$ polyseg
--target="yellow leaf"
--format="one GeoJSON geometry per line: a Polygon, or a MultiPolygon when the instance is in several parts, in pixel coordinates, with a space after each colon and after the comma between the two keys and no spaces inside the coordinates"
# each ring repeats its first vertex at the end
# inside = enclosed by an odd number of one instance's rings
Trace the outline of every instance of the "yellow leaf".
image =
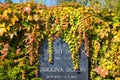
{"type": "Polygon", "coordinates": [[[12,12],[11,8],[9,8],[7,9],[8,13],[11,13],[12,12]]]}
{"type": "Polygon", "coordinates": [[[18,22],[18,20],[17,16],[14,16],[11,20],[12,24],[14,25],[17,20],[18,22]]]}
{"type": "Polygon", "coordinates": [[[114,29],[116,26],[119,26],[119,23],[114,23],[113,25],[114,29]]]}
{"type": "Polygon", "coordinates": [[[115,80],[120,80],[120,77],[116,77],[115,80]]]}
{"type": "Polygon", "coordinates": [[[33,16],[28,15],[27,19],[29,20],[33,20],[32,17],[33,16]]]}
{"type": "Polygon", "coordinates": [[[11,21],[14,26],[15,22],[14,18],[11,19],[11,20],[11,21]]]}
{"type": "Polygon", "coordinates": [[[6,23],[2,23],[0,26],[0,36],[2,36],[5,31],[6,33],[5,24],[6,23]]]}
{"type": "Polygon", "coordinates": [[[112,16],[116,15],[114,14],[116,13],[111,13],[112,16]]]}
{"type": "Polygon", "coordinates": [[[5,28],[5,23],[1,23],[3,24],[0,24],[0,28],[5,28]]]}
{"type": "Polygon", "coordinates": [[[32,5],[28,4],[26,5],[29,7],[32,5]]]}
{"type": "Polygon", "coordinates": [[[36,21],[40,20],[39,19],[38,15],[36,13],[34,16],[33,14],[33,19],[36,21]]]}
{"type": "Polygon", "coordinates": [[[19,67],[24,65],[22,61],[21,62],[20,61],[18,65],[19,67]]]}
{"type": "Polygon", "coordinates": [[[22,19],[23,21],[26,17],[23,13],[22,15],[22,19]]]}
{"type": "Polygon", "coordinates": [[[8,27],[7,25],[6,30],[10,31],[8,30],[10,30],[10,26],[12,26],[12,24],[8,24],[8,27]]]}
{"type": "Polygon", "coordinates": [[[113,37],[112,42],[120,42],[120,37],[117,35],[113,37]]]}
{"type": "Polygon", "coordinates": [[[17,60],[19,62],[18,66],[23,66],[24,64],[23,63],[25,59],[24,57],[17,60]]]}
{"type": "Polygon", "coordinates": [[[3,13],[4,16],[7,16],[8,13],[6,9],[3,13]]]}
{"type": "Polygon", "coordinates": [[[14,34],[9,34],[11,40],[13,38],[14,34]]]}
{"type": "Polygon", "coordinates": [[[6,30],[5,28],[0,28],[0,36],[3,36],[3,33],[7,31],[6,30]]]}

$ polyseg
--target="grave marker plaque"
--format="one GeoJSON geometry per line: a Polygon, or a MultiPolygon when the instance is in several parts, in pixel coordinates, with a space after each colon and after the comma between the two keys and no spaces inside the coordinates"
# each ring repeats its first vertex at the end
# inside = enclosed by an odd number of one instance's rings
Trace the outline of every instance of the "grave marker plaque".
{"type": "Polygon", "coordinates": [[[47,40],[43,42],[42,49],[41,51],[40,49],[41,54],[40,61],[39,72],[39,76],[44,80],[88,80],[88,61],[87,57],[84,53],[80,53],[80,70],[78,71],[74,71],[71,57],[71,54],[67,45],[67,44],[62,41],[63,40],[59,38],[53,42],[53,51],[54,59],[53,64],[50,64],[48,61],[48,53],[47,48],[48,50],[47,41],[47,40]]]}

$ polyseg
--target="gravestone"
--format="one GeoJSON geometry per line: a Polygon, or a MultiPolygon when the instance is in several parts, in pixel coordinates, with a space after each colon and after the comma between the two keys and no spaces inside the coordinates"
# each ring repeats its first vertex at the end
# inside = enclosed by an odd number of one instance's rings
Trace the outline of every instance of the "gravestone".
{"type": "Polygon", "coordinates": [[[54,59],[53,64],[50,64],[48,61],[48,50],[47,52],[48,46],[48,42],[46,39],[43,43],[40,51],[41,55],[40,60],[39,73],[39,77],[40,77],[44,80],[88,80],[88,61],[87,56],[83,53],[79,52],[80,56],[80,70],[78,71],[74,71],[72,62],[71,55],[70,51],[66,43],[62,41],[63,40],[59,38],[57,39],[53,42],[53,51],[54,59]]]}

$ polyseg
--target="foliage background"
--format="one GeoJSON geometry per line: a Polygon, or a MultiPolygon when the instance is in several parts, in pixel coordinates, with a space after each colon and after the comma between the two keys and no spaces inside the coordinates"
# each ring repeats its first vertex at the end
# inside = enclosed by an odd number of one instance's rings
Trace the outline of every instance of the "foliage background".
{"type": "Polygon", "coordinates": [[[49,55],[48,62],[52,62],[53,58],[52,53],[52,44],[53,42],[56,38],[61,37],[68,45],[72,54],[73,66],[76,71],[79,67],[78,64],[79,66],[78,58],[79,60],[78,51],[83,41],[85,46],[84,50],[86,54],[89,58],[91,70],[90,71],[90,79],[93,80],[119,80],[120,78],[120,45],[120,15],[111,9],[106,9],[108,8],[103,9],[94,7],[88,7],[81,5],[77,3],[64,3],[57,6],[46,7],[45,5],[40,4],[36,4],[33,2],[28,2],[26,3],[19,4],[13,3],[0,3],[0,58],[0,80],[11,79],[9,80],[34,79],[32,80],[38,79],[38,72],[39,58],[40,54],[38,53],[39,47],[43,40],[47,37],[49,42],[48,44],[49,46],[49,50],[48,48],[49,55]]]}

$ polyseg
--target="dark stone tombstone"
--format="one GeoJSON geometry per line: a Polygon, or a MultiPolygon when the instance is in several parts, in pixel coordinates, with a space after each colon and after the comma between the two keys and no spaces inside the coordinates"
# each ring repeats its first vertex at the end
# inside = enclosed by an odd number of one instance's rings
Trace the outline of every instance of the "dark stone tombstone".
{"type": "Polygon", "coordinates": [[[42,54],[40,58],[39,74],[40,77],[44,80],[88,80],[88,61],[87,57],[84,53],[80,53],[80,71],[78,72],[73,70],[73,66],[71,56],[71,54],[67,45],[67,44],[62,41],[62,39],[58,38],[58,39],[54,41],[53,46],[54,61],[53,64],[50,64],[48,61],[48,55],[47,48],[48,50],[47,40],[43,42],[42,48],[43,49],[39,51],[42,53],[42,54]]]}

